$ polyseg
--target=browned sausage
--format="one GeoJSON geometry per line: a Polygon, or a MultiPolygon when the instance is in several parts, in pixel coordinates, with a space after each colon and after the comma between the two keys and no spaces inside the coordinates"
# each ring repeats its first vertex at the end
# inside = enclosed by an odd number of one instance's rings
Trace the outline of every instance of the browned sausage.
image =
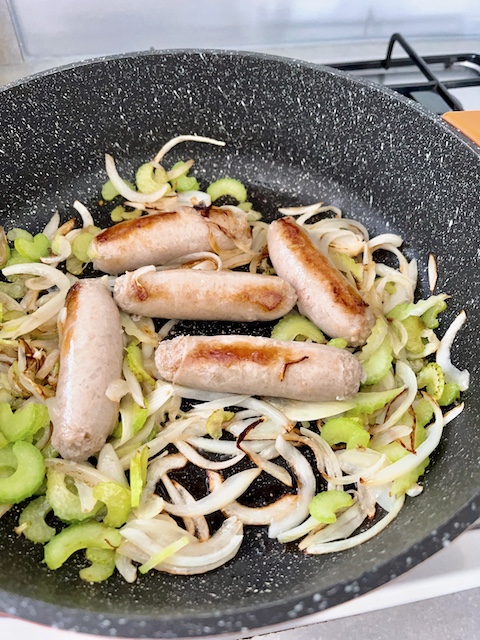
{"type": "Polygon", "coordinates": [[[177,211],[152,214],[133,220],[124,221],[106,229],[93,239],[88,250],[96,269],[112,274],[117,274],[151,264],[157,266],[191,253],[220,249],[225,250],[234,249],[237,245],[247,250],[251,243],[251,232],[246,216],[242,213],[211,207],[205,210],[197,210],[185,207],[177,211]]]}
{"type": "Polygon", "coordinates": [[[64,458],[81,461],[98,452],[118,421],[119,404],[108,399],[105,393],[110,382],[121,377],[123,354],[122,329],[118,310],[109,291],[100,281],[85,279],[74,284],[67,294],[64,318],[59,322],[61,335],[60,350],[60,366],[56,395],[49,409],[53,426],[52,445],[64,458]]]}
{"type": "Polygon", "coordinates": [[[151,317],[199,320],[261,321],[277,319],[290,311],[295,304],[297,299],[294,289],[280,277],[229,271],[205,271],[190,269],[173,269],[175,270],[152,271],[139,274],[132,272],[117,278],[114,290],[114,299],[119,306],[129,313],[151,317]]]}
{"type": "Polygon", "coordinates": [[[363,370],[358,360],[348,351],[314,343],[281,341],[268,338],[245,336],[182,336],[159,343],[155,356],[155,363],[161,377],[167,381],[198,389],[220,392],[254,395],[267,395],[307,401],[331,401],[352,397],[358,390],[363,374],[363,370]]]}
{"type": "Polygon", "coordinates": [[[268,230],[268,248],[271,261],[278,275],[290,283],[297,292],[299,311],[305,315],[329,336],[345,338],[352,346],[363,345],[370,334],[375,320],[368,306],[357,291],[336,268],[325,255],[316,248],[308,234],[290,216],[273,221],[268,230]]]}

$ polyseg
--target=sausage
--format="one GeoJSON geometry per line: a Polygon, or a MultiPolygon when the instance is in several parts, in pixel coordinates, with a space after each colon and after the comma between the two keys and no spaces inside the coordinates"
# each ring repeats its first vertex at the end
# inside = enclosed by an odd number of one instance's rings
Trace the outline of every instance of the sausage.
{"type": "Polygon", "coordinates": [[[161,342],[155,352],[155,363],[161,378],[167,381],[194,388],[219,392],[255,395],[268,395],[306,401],[332,401],[351,397],[356,393],[363,378],[363,369],[358,360],[348,351],[329,346],[312,343],[274,340],[269,338],[237,335],[233,336],[182,336],[161,342]]]}
{"type": "Polygon", "coordinates": [[[252,240],[250,227],[245,214],[213,207],[203,210],[185,207],[176,211],[157,213],[122,222],[106,229],[94,238],[90,244],[89,251],[95,269],[116,275],[125,271],[131,271],[150,264],[157,266],[194,252],[217,250],[230,250],[238,246],[245,250],[249,249],[252,240]]]}
{"type": "Polygon", "coordinates": [[[59,322],[60,340],[60,365],[56,395],[48,409],[53,425],[52,446],[65,458],[82,462],[99,451],[117,423],[119,410],[119,404],[108,399],[105,393],[108,386],[113,380],[121,377],[123,354],[122,330],[119,312],[108,289],[98,280],[85,279],[75,283],[68,291],[63,316],[59,322]]]}
{"type": "Polygon", "coordinates": [[[264,321],[277,319],[290,311],[296,303],[297,297],[293,287],[279,277],[230,271],[205,271],[190,269],[175,269],[161,271],[131,272],[117,278],[114,289],[114,298],[117,305],[129,313],[151,317],[193,320],[264,321]]]}
{"type": "Polygon", "coordinates": [[[330,337],[344,338],[352,346],[363,345],[371,332],[375,320],[371,311],[358,292],[336,268],[327,257],[316,248],[306,231],[299,226],[291,217],[276,219],[269,227],[267,243],[271,261],[278,275],[291,284],[297,292],[299,310],[330,337]]]}

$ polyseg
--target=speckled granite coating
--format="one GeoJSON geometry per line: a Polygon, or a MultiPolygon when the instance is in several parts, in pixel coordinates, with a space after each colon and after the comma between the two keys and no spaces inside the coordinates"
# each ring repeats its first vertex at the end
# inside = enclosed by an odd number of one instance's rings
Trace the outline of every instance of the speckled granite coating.
{"type": "Polygon", "coordinates": [[[189,144],[172,152],[170,159],[195,157],[195,172],[201,183],[225,175],[241,178],[248,186],[255,206],[272,215],[278,206],[322,200],[342,207],[346,215],[360,219],[374,233],[390,230],[404,235],[407,256],[418,258],[421,275],[421,295],[428,295],[425,275],[429,252],[438,256],[439,290],[453,295],[444,323],[465,307],[469,320],[457,342],[453,357],[472,373],[472,387],[465,395],[466,411],[448,427],[425,480],[426,492],[408,503],[400,515],[382,535],[356,549],[332,556],[308,557],[270,541],[263,532],[250,531],[236,559],[206,576],[178,577],[155,574],[128,586],[119,576],[97,587],[81,582],[74,564],[52,573],[39,563],[42,552],[11,532],[14,512],[0,520],[0,609],[54,626],[107,635],[165,638],[237,633],[298,618],[355,597],[397,576],[441,548],[479,516],[480,450],[478,367],[479,341],[479,150],[456,135],[448,125],[394,94],[352,80],[340,73],[305,63],[243,53],[199,52],[165,52],[112,58],[37,76],[0,92],[0,218],[7,228],[19,224],[38,230],[57,208],[65,219],[73,214],[72,201],[79,197],[99,220],[98,187],[105,179],[103,153],[113,153],[123,174],[152,156],[166,139],[184,132],[226,139],[225,149],[189,144]]]}

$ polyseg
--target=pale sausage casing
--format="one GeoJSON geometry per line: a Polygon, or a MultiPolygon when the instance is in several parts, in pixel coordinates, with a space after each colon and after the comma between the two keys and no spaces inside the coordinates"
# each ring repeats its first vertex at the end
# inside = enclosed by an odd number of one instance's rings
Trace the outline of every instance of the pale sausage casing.
{"type": "Polygon", "coordinates": [[[155,354],[155,364],[162,379],[196,389],[230,393],[274,396],[306,401],[332,401],[352,397],[358,390],[364,371],[358,360],[346,350],[313,343],[281,341],[264,337],[239,336],[183,336],[161,342],[155,354]]]}
{"type": "Polygon", "coordinates": [[[151,214],[132,220],[124,221],[106,229],[93,239],[89,248],[89,253],[92,258],[95,269],[112,274],[117,274],[151,264],[159,266],[188,254],[215,249],[230,250],[238,246],[247,251],[251,243],[251,231],[245,214],[213,207],[199,211],[192,208],[185,207],[176,211],[151,214]]]}
{"type": "Polygon", "coordinates": [[[270,258],[277,274],[291,284],[297,292],[299,310],[331,338],[337,337],[346,339],[351,346],[363,345],[371,332],[374,322],[374,316],[358,292],[336,268],[325,255],[318,250],[305,230],[289,217],[272,221],[268,231],[268,246],[270,258]]]}
{"type": "Polygon", "coordinates": [[[296,303],[297,297],[293,287],[279,277],[230,271],[208,271],[189,269],[180,269],[157,271],[153,271],[128,273],[118,278],[115,283],[114,298],[117,304],[128,313],[152,317],[194,320],[259,321],[274,320],[288,313],[296,303]]]}
{"type": "Polygon", "coordinates": [[[68,292],[63,317],[59,323],[60,337],[60,366],[56,395],[49,407],[50,416],[53,424],[52,444],[63,458],[82,461],[99,451],[117,423],[119,408],[118,403],[110,401],[105,394],[108,386],[112,381],[121,377],[123,354],[122,329],[118,310],[109,291],[100,281],[84,279],[74,284],[68,292]]]}

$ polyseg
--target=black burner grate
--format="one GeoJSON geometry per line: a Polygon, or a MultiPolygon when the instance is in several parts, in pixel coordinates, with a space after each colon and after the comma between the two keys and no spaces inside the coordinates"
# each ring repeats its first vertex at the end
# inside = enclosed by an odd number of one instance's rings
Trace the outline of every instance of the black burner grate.
{"type": "Polygon", "coordinates": [[[480,86],[480,55],[472,53],[420,56],[404,37],[397,33],[391,37],[385,59],[335,64],[330,66],[362,76],[378,79],[381,83],[422,104],[431,110],[439,114],[451,111],[463,110],[461,102],[452,94],[451,90],[455,89],[480,86]],[[411,70],[412,68],[420,71],[422,76],[421,80],[398,82],[392,70],[411,70]],[[404,58],[392,58],[392,52],[397,42],[409,56],[404,58]],[[468,73],[457,77],[459,69],[468,73]],[[439,72],[434,71],[432,67],[438,68],[439,72]]]}

